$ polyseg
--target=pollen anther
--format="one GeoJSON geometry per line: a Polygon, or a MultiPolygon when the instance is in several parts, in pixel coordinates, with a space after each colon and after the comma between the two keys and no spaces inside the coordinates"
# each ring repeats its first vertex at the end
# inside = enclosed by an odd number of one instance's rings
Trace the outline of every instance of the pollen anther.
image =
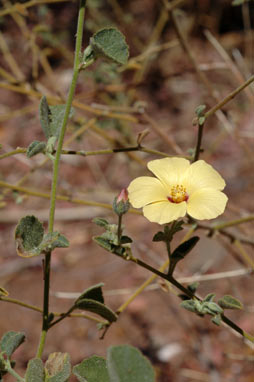
{"type": "Polygon", "coordinates": [[[170,196],[168,196],[168,200],[172,202],[173,203],[180,203],[188,200],[188,196],[186,190],[186,188],[181,185],[176,184],[178,185],[174,186],[172,186],[171,189],[170,196]]]}

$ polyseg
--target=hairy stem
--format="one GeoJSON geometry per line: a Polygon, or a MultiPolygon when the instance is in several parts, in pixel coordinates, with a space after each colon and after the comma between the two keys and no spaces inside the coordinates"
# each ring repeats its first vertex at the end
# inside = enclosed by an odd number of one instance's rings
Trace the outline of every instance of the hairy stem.
{"type": "MultiPolygon", "coordinates": [[[[49,233],[53,233],[54,225],[55,210],[57,191],[57,187],[59,171],[60,158],[66,129],[69,116],[74,95],[79,72],[80,56],[82,44],[83,28],[84,21],[86,0],[80,0],[79,13],[78,18],[76,39],[75,54],[72,80],[68,94],[63,122],[58,142],[53,169],[53,176],[51,190],[49,221],[49,233]]],[[[50,272],[51,252],[49,252],[45,255],[44,272],[44,293],[43,316],[42,332],[37,352],[37,356],[39,359],[42,355],[45,343],[46,335],[49,328],[48,315],[49,317],[49,300],[50,278],[50,272]]]]}

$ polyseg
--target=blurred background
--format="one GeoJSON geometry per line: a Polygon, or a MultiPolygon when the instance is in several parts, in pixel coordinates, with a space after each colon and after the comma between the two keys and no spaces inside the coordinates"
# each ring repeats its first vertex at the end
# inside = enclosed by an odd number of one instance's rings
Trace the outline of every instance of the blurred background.
{"type": "MultiPolygon", "coordinates": [[[[147,129],[149,133],[142,142],[143,147],[156,152],[137,152],[84,156],[62,155],[58,194],[63,198],[57,202],[55,229],[66,235],[70,242],[70,248],[57,250],[53,253],[50,310],[65,312],[73,300],[73,295],[98,282],[104,282],[105,301],[112,309],[117,310],[151,274],[108,253],[94,243],[91,237],[103,231],[91,221],[96,216],[107,217],[112,224],[117,221],[110,208],[95,206],[95,202],[111,205],[114,197],[136,177],[149,174],[145,163],[160,156],[156,151],[171,155],[191,155],[196,145],[197,127],[192,124],[196,107],[204,103],[208,110],[251,76],[253,72],[253,1],[233,6],[231,0],[172,0],[88,0],[85,19],[84,48],[92,34],[103,27],[116,26],[125,36],[130,49],[130,58],[127,65],[119,66],[99,60],[79,76],[74,105],[75,112],[68,126],[65,149],[89,151],[136,146],[138,134],[147,129]]],[[[127,343],[138,347],[151,361],[157,370],[157,382],[189,382],[193,381],[216,382],[253,382],[253,347],[225,326],[217,327],[211,323],[209,317],[201,318],[180,308],[177,292],[156,278],[124,311],[102,341],[96,323],[80,318],[67,318],[48,333],[45,356],[54,351],[70,352],[73,365],[94,354],[105,356],[107,346],[127,343]]],[[[31,2],[2,0],[0,12],[0,156],[19,147],[26,148],[34,140],[44,140],[38,115],[39,99],[45,94],[50,104],[64,103],[71,79],[78,7],[78,1],[54,2],[31,6],[31,2]]],[[[41,307],[43,291],[41,257],[22,259],[16,253],[13,232],[18,221],[22,216],[34,214],[47,225],[52,163],[41,154],[30,159],[21,153],[1,160],[0,173],[0,248],[0,285],[8,290],[10,297],[41,307]],[[19,191],[13,189],[13,185],[21,187],[19,191]]],[[[253,111],[254,96],[253,87],[249,86],[207,121],[205,125],[201,158],[213,165],[226,180],[229,202],[225,213],[215,221],[203,222],[206,226],[253,215],[254,203],[251,196],[254,190],[253,111]]],[[[231,293],[244,304],[244,310],[229,312],[228,316],[245,330],[254,333],[253,307],[253,225],[252,221],[228,229],[229,237],[218,233],[209,238],[207,229],[198,230],[201,241],[176,270],[175,277],[188,283],[200,279],[198,292],[202,297],[213,291],[218,298],[231,293]],[[239,239],[230,242],[230,235],[239,239]]],[[[1,301],[0,336],[8,330],[25,331],[28,339],[16,352],[17,370],[24,373],[27,361],[35,355],[41,328],[41,314],[1,301]]],[[[134,240],[133,251],[136,256],[158,268],[167,260],[167,254],[162,244],[152,242],[153,236],[161,227],[146,220],[142,215],[129,213],[124,218],[125,232],[134,240]]],[[[178,244],[188,230],[187,226],[175,239],[174,245],[178,244]]]]}

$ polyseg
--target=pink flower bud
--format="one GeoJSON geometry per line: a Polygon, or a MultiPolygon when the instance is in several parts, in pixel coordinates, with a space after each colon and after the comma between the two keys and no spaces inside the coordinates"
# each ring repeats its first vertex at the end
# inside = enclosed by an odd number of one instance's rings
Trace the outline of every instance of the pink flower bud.
{"type": "Polygon", "coordinates": [[[128,200],[128,192],[126,188],[123,188],[119,194],[117,198],[116,203],[118,203],[122,201],[122,202],[126,203],[128,200]]]}

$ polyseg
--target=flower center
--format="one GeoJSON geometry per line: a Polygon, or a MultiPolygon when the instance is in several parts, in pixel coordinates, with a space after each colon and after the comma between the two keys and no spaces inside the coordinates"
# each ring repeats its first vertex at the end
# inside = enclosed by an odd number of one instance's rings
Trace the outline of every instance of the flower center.
{"type": "Polygon", "coordinates": [[[186,191],[186,188],[181,185],[171,186],[171,191],[170,196],[167,197],[170,202],[175,203],[180,203],[188,200],[188,195],[186,191]]]}

